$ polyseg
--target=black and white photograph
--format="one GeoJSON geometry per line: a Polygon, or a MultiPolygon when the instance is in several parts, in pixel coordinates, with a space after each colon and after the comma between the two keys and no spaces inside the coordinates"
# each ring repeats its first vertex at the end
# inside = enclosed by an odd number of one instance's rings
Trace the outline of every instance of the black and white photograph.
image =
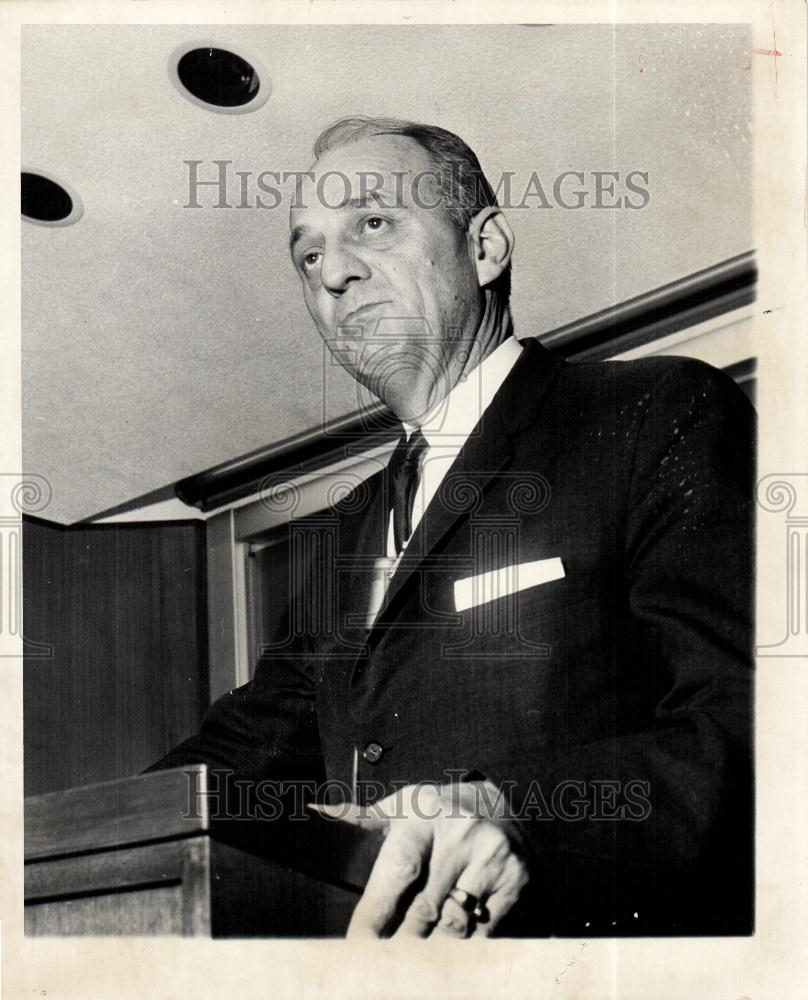
{"type": "Polygon", "coordinates": [[[18,156],[9,164],[19,253],[9,382],[19,435],[0,468],[3,663],[16,700],[6,738],[20,824],[9,877],[20,906],[3,914],[3,942],[27,968],[3,973],[8,996],[456,996],[797,998],[805,914],[805,661],[808,653],[805,414],[805,9],[800,3],[626,7],[524,3],[498,15],[473,4],[374,5],[72,5],[16,4],[18,156]]]}

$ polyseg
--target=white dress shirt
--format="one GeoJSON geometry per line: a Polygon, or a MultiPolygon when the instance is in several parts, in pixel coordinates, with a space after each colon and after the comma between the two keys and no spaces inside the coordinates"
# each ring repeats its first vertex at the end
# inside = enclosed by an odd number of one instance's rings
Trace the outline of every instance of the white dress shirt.
{"type": "MultiPolygon", "coordinates": [[[[521,343],[512,335],[501,344],[448,393],[425,417],[420,429],[429,445],[423,453],[420,478],[414,501],[412,516],[413,533],[458,454],[522,352],[521,343]]],[[[392,561],[396,559],[393,529],[393,518],[391,512],[388,531],[387,554],[392,561]]],[[[408,440],[415,427],[405,423],[404,427],[408,440]]]]}
{"type": "MultiPolygon", "coordinates": [[[[414,532],[424,513],[458,454],[522,352],[522,345],[514,336],[510,336],[453,388],[426,416],[420,429],[428,444],[422,456],[421,474],[413,505],[411,524],[414,532]]],[[[369,601],[366,624],[370,629],[383,603],[389,582],[396,570],[400,557],[396,555],[394,538],[393,515],[391,510],[388,529],[387,555],[377,560],[369,601]]],[[[416,426],[404,423],[404,428],[408,441],[416,426]]],[[[402,553],[406,550],[406,541],[402,553]]]]}

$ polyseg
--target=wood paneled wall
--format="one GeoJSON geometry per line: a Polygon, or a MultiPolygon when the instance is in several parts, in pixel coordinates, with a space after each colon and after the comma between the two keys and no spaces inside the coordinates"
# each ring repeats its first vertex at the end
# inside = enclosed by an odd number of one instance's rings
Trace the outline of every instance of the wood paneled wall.
{"type": "Polygon", "coordinates": [[[23,530],[24,633],[31,641],[51,644],[54,653],[50,659],[27,658],[24,671],[25,793],[29,795],[121,777],[138,772],[197,729],[207,702],[207,634],[205,534],[203,521],[98,525],[65,528],[35,519],[25,519],[23,530]]]}

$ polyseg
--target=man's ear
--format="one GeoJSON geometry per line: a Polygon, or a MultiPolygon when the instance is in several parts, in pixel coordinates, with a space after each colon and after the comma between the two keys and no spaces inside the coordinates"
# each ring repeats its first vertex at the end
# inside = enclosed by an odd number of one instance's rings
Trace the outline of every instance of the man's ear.
{"type": "Polygon", "coordinates": [[[515,243],[515,237],[503,212],[498,206],[488,206],[480,211],[472,220],[469,227],[469,237],[473,253],[474,262],[480,287],[484,287],[492,283],[502,274],[511,258],[515,243]]]}

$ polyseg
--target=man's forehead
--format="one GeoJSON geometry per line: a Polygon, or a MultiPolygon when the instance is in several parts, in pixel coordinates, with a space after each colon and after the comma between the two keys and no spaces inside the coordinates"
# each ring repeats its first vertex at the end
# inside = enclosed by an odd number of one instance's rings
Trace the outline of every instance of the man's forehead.
{"type": "Polygon", "coordinates": [[[434,166],[427,152],[413,138],[397,135],[367,137],[327,151],[316,161],[308,173],[298,178],[290,214],[290,225],[307,215],[309,209],[339,209],[383,201],[386,205],[406,208],[412,199],[413,179],[417,179],[419,192],[429,192],[433,186],[434,166]]]}

